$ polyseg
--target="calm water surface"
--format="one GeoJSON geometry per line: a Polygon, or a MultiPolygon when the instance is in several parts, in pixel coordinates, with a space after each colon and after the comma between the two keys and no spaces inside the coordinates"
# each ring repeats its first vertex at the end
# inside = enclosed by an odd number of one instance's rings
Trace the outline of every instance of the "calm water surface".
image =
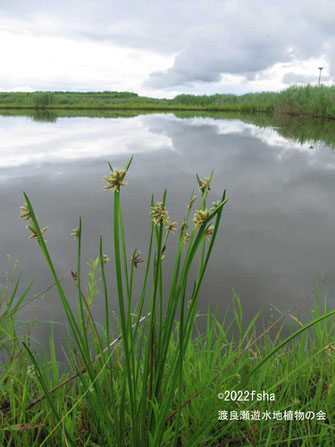
{"type": "MultiPolygon", "coordinates": [[[[131,154],[136,154],[127,179],[129,184],[122,190],[123,209],[127,234],[127,248],[130,254],[136,247],[145,252],[148,240],[150,196],[153,191],[156,200],[160,199],[164,188],[168,188],[168,207],[172,216],[180,223],[191,192],[196,186],[195,172],[204,178],[214,169],[210,200],[217,201],[226,187],[229,201],[224,211],[222,226],[201,292],[199,307],[203,312],[208,306],[224,310],[232,301],[233,289],[240,295],[246,317],[250,319],[259,308],[274,306],[284,311],[313,289],[323,273],[330,275],[326,287],[331,308],[335,303],[335,153],[329,142],[334,128],[328,124],[327,138],[313,138],[288,136],[284,129],[266,124],[261,126],[244,119],[198,116],[176,116],[172,114],[149,114],[130,117],[63,117],[42,121],[23,116],[0,116],[0,194],[1,212],[0,235],[0,265],[1,279],[8,270],[7,254],[21,259],[22,287],[33,277],[37,279],[33,290],[36,294],[51,284],[52,280],[36,242],[28,239],[29,233],[23,220],[18,217],[23,200],[22,191],[27,191],[42,226],[49,225],[46,237],[54,263],[67,291],[75,297],[76,293],[69,272],[76,269],[75,251],[76,244],[71,235],[80,215],[83,219],[84,259],[97,256],[99,235],[103,234],[106,253],[112,255],[111,221],[112,215],[112,193],[103,190],[102,176],[108,173],[107,160],[115,167],[122,167],[131,154]]],[[[52,291],[30,310],[30,315],[62,320],[62,314],[58,297],[52,291]]],[[[97,318],[101,317],[103,300],[100,296],[94,305],[97,318]]],[[[173,245],[164,262],[169,271],[174,251],[173,245]]]]}

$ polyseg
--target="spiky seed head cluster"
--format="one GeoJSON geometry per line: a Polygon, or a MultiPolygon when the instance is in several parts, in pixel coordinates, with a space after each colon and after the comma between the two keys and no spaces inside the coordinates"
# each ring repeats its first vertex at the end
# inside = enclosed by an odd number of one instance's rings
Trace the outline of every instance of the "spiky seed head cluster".
{"type": "Polygon", "coordinates": [[[156,203],[151,209],[152,220],[155,226],[161,223],[166,224],[168,224],[169,218],[169,213],[165,206],[163,202],[156,202],[156,203]]]}
{"type": "MultiPolygon", "coordinates": [[[[38,240],[38,236],[37,231],[34,227],[33,224],[26,226],[27,230],[28,228],[32,233],[29,237],[29,239],[34,239],[38,240]]],[[[49,227],[45,227],[40,229],[41,233],[43,235],[48,228],[49,227]]],[[[46,242],[45,239],[44,241],[46,242]]]]}
{"type": "Polygon", "coordinates": [[[221,203],[221,201],[215,201],[217,202],[212,202],[212,206],[211,210],[215,210],[221,203]]]}
{"type": "Polygon", "coordinates": [[[20,217],[25,219],[27,221],[31,219],[31,216],[27,203],[24,203],[20,208],[20,217]]]}
{"type": "Polygon", "coordinates": [[[134,255],[132,257],[132,261],[134,265],[135,268],[137,268],[137,266],[140,262],[141,263],[145,261],[141,258],[142,253],[141,251],[136,249],[134,255]]]}
{"type": "Polygon", "coordinates": [[[200,228],[203,226],[210,214],[210,211],[207,209],[203,210],[197,210],[194,215],[193,219],[193,223],[195,227],[199,229],[200,228]]]}
{"type": "Polygon", "coordinates": [[[171,234],[175,234],[176,231],[176,227],[177,223],[175,220],[174,222],[172,218],[168,219],[168,221],[166,225],[166,229],[171,232],[173,233],[171,234]]]}
{"type": "MultiPolygon", "coordinates": [[[[27,221],[31,221],[31,215],[30,211],[26,202],[20,207],[20,217],[23,218],[27,221]]],[[[32,221],[29,225],[25,227],[30,230],[32,233],[29,237],[29,239],[34,239],[38,240],[38,235],[34,225],[32,221]]],[[[40,230],[42,234],[49,228],[46,226],[40,230]]]]}
{"type": "Polygon", "coordinates": [[[184,219],[183,221],[180,228],[180,235],[182,235],[184,231],[187,227],[188,226],[186,221],[184,219]]]}
{"type": "Polygon", "coordinates": [[[200,177],[200,184],[199,189],[203,194],[206,189],[208,186],[208,192],[210,189],[210,177],[205,177],[205,179],[201,179],[200,177]]]}
{"type": "Polygon", "coordinates": [[[104,176],[103,178],[107,183],[107,185],[105,185],[104,189],[114,189],[115,191],[119,191],[120,186],[124,186],[128,183],[123,181],[126,175],[127,170],[123,169],[121,170],[113,169],[110,176],[104,176]]]}
{"type": "Polygon", "coordinates": [[[209,240],[209,235],[210,237],[213,233],[214,229],[214,225],[209,225],[205,230],[205,235],[208,242],[209,240]]]}
{"type": "Polygon", "coordinates": [[[72,231],[74,232],[71,233],[71,237],[72,235],[74,239],[79,239],[80,235],[80,229],[79,227],[75,227],[72,231]]]}
{"type": "Polygon", "coordinates": [[[192,196],[189,203],[188,202],[187,209],[191,209],[193,204],[196,199],[196,197],[197,196],[193,195],[192,196]]]}
{"type": "Polygon", "coordinates": [[[184,245],[190,241],[190,234],[187,232],[186,232],[183,239],[183,243],[184,245]]]}
{"type": "Polygon", "coordinates": [[[110,261],[110,257],[106,254],[103,254],[102,256],[102,260],[103,264],[105,264],[109,262],[110,261]]]}

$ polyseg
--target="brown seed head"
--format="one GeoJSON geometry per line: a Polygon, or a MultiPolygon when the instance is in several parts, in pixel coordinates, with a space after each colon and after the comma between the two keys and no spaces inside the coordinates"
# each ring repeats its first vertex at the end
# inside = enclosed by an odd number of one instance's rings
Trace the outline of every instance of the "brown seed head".
{"type": "Polygon", "coordinates": [[[141,251],[136,249],[136,250],[133,256],[132,257],[132,261],[134,265],[135,268],[137,268],[137,264],[144,262],[142,258],[141,257],[142,253],[141,251]]]}
{"type": "Polygon", "coordinates": [[[181,225],[180,231],[180,235],[182,235],[185,229],[186,227],[187,229],[187,224],[185,220],[184,219],[181,225]]]}
{"type": "MultiPolygon", "coordinates": [[[[29,237],[29,239],[34,239],[38,240],[38,235],[36,229],[32,226],[34,225],[28,225],[27,227],[32,233],[29,237]]],[[[47,227],[45,227],[40,230],[42,234],[49,228],[47,227]]]]}
{"type": "Polygon", "coordinates": [[[191,199],[187,206],[187,209],[191,209],[194,202],[196,200],[196,196],[194,194],[191,198],[191,199]]]}

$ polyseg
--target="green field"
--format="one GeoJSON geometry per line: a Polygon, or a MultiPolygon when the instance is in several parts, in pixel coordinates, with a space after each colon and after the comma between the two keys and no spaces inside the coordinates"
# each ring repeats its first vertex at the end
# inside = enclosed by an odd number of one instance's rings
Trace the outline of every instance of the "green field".
{"type": "Polygon", "coordinates": [[[0,108],[64,109],[123,109],[146,110],[192,110],[221,111],[262,112],[303,116],[335,118],[335,87],[317,86],[308,85],[303,87],[292,87],[279,92],[268,92],[252,93],[241,95],[226,94],[204,95],[195,95],[181,94],[172,99],[160,99],[140,96],[135,93],[127,92],[64,92],[0,93],[0,108]]]}

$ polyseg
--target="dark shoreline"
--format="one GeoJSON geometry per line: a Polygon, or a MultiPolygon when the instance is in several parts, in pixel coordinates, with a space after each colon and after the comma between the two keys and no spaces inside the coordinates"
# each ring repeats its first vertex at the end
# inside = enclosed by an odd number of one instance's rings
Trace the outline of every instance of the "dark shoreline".
{"type": "MultiPolygon", "coordinates": [[[[0,111],[7,110],[23,110],[46,111],[55,111],[59,110],[62,111],[71,110],[114,111],[137,111],[160,112],[197,112],[220,113],[230,113],[253,114],[263,114],[272,115],[275,113],[264,110],[252,110],[254,111],[237,109],[201,108],[195,108],[157,107],[85,107],[53,107],[13,106],[9,106],[5,107],[0,105],[0,111]]],[[[277,113],[275,114],[284,116],[293,117],[334,120],[335,120],[335,116],[309,115],[294,113],[277,113]]]]}

